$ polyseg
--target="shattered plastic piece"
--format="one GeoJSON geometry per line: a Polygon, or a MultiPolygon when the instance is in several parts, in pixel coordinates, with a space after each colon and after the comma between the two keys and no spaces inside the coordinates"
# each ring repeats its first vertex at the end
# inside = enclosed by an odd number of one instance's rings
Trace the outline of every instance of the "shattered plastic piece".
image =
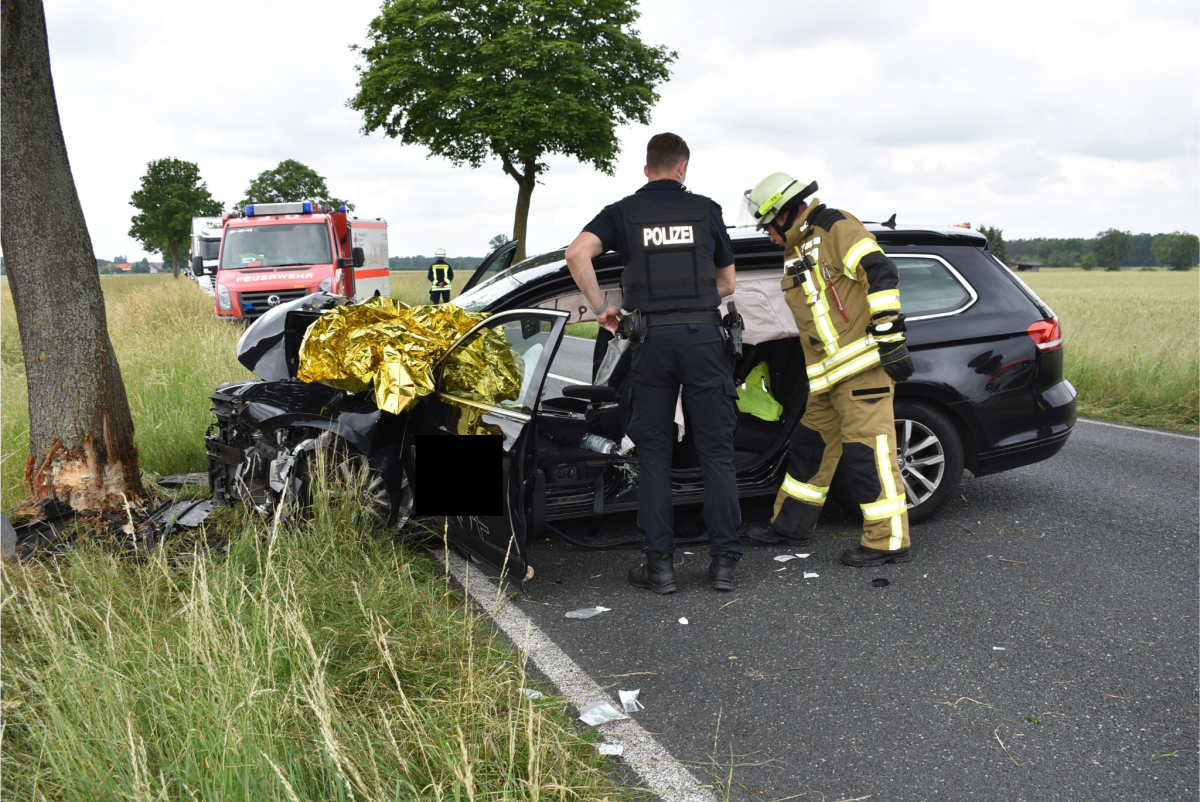
{"type": "Polygon", "coordinates": [[[781,572],[787,570],[787,567],[785,566],[775,570],[774,572],[781,572]]]}
{"type": "Polygon", "coordinates": [[[683,554],[686,555],[692,556],[694,553],[689,551],[684,551],[683,554]]]}
{"type": "Polygon", "coordinates": [[[147,519],[161,528],[162,536],[166,537],[177,526],[187,528],[192,528],[200,525],[215,509],[214,502],[210,499],[202,500],[187,500],[172,503],[159,508],[148,515],[147,519]]]}
{"type": "Polygon", "coordinates": [[[590,726],[596,726],[611,721],[621,720],[629,718],[625,714],[617,710],[611,703],[606,702],[593,705],[587,708],[582,710],[579,717],[581,721],[590,726]]]}
{"type": "Polygon", "coordinates": [[[168,489],[175,489],[185,487],[204,487],[208,486],[209,480],[207,473],[201,472],[178,474],[163,477],[157,481],[158,486],[168,489]]]}
{"type": "Polygon", "coordinates": [[[993,649],[995,651],[1005,651],[1007,647],[1000,647],[994,646],[993,649]]]}
{"type": "Polygon", "coordinates": [[[640,693],[640,689],[636,689],[631,691],[620,690],[619,693],[620,700],[626,713],[633,713],[645,708],[638,699],[640,693]]]}
{"type": "Polygon", "coordinates": [[[871,585],[875,587],[887,587],[890,583],[888,579],[882,577],[878,577],[871,581],[871,585]]]}
{"type": "Polygon", "coordinates": [[[623,755],[623,750],[624,746],[620,744],[601,743],[597,745],[599,754],[607,756],[619,756],[623,755]]]}
{"type": "Polygon", "coordinates": [[[607,608],[602,606],[583,608],[567,612],[565,615],[567,618],[578,619],[588,619],[597,615],[603,612],[610,611],[611,608],[607,608]]]}
{"type": "Polygon", "coordinates": [[[791,560],[796,559],[796,555],[792,554],[782,554],[774,557],[774,560],[780,562],[787,562],[791,560]]]}
{"type": "Polygon", "coordinates": [[[520,688],[521,692],[530,700],[535,700],[544,696],[543,692],[534,689],[526,688],[520,688]]]}
{"type": "Polygon", "coordinates": [[[690,623],[686,617],[682,617],[678,619],[678,623],[682,625],[686,625],[690,623]]]}
{"type": "Polygon", "coordinates": [[[805,559],[811,556],[811,553],[798,553],[794,556],[801,559],[805,559]]]}
{"type": "Polygon", "coordinates": [[[818,578],[819,574],[815,572],[804,572],[803,578],[807,579],[812,578],[818,578]]]}

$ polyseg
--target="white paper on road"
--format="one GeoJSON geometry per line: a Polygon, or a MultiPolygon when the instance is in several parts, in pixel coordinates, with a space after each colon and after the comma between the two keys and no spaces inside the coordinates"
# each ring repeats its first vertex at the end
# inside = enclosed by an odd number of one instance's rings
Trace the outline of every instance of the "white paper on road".
{"type": "Polygon", "coordinates": [[[804,572],[803,578],[807,579],[812,578],[818,578],[819,574],[815,572],[804,572]]]}
{"type": "Polygon", "coordinates": [[[575,619],[587,619],[606,611],[610,611],[612,609],[601,606],[595,606],[597,607],[583,608],[567,612],[564,617],[575,619]]]}
{"type": "Polygon", "coordinates": [[[798,553],[794,556],[801,559],[805,559],[812,555],[810,554],[812,553],[798,553]]]}
{"type": "Polygon", "coordinates": [[[681,625],[687,625],[689,622],[687,618],[686,617],[682,617],[678,619],[678,621],[681,625]]]}
{"type": "Polygon", "coordinates": [[[542,697],[544,693],[538,690],[526,688],[520,688],[521,692],[528,698],[531,700],[535,700],[542,697]]]}
{"type": "Polygon", "coordinates": [[[631,691],[620,690],[619,693],[620,700],[626,713],[635,713],[644,708],[644,705],[637,699],[640,693],[640,689],[636,689],[631,691]]]}
{"type": "Polygon", "coordinates": [[[599,743],[601,744],[597,744],[598,751],[600,755],[617,756],[623,755],[624,747],[622,744],[599,743]]]}
{"type": "Polygon", "coordinates": [[[579,719],[589,726],[596,726],[607,722],[620,720],[629,718],[625,714],[619,711],[610,703],[605,702],[591,706],[581,711],[579,719]]]}
{"type": "Polygon", "coordinates": [[[774,557],[774,560],[780,562],[787,562],[796,559],[796,555],[790,554],[782,554],[774,557]]]}

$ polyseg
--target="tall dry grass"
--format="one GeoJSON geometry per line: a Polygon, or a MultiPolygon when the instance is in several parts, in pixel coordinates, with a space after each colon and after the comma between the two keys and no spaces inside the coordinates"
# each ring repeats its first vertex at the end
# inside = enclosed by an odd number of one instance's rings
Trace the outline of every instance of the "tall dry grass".
{"type": "Polygon", "coordinates": [[[245,800],[249,802],[313,800],[610,800],[617,793],[592,745],[574,733],[561,715],[562,701],[527,699],[523,663],[508,647],[495,641],[463,598],[449,590],[441,572],[401,543],[377,541],[361,528],[350,494],[319,491],[312,519],[296,529],[264,527],[259,518],[228,513],[223,523],[235,533],[226,556],[158,553],[143,563],[127,564],[99,551],[78,550],[56,563],[3,568],[3,726],[0,732],[0,788],[5,799],[245,800]]]}
{"type": "Polygon", "coordinates": [[[1130,270],[1115,272],[1056,269],[1020,275],[1059,316],[1063,331],[1066,375],[1079,390],[1079,414],[1112,420],[1197,432],[1200,420],[1200,271],[1181,272],[1130,270]]]}

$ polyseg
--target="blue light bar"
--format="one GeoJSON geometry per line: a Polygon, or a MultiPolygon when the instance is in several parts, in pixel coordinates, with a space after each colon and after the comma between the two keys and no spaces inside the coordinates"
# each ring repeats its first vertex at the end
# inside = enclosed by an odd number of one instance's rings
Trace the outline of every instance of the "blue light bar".
{"type": "Polygon", "coordinates": [[[245,213],[248,218],[254,216],[254,205],[250,204],[245,207],[245,213]]]}
{"type": "Polygon", "coordinates": [[[348,211],[347,207],[345,205],[341,205],[339,208],[339,212],[344,213],[348,211]]]}
{"type": "Polygon", "coordinates": [[[303,202],[303,213],[308,214],[313,212],[313,206],[311,202],[303,202]]]}

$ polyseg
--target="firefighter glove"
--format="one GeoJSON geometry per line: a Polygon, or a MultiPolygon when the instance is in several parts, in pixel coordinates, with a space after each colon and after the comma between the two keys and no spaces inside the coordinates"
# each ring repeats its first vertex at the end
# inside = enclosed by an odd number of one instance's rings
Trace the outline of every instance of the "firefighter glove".
{"type": "Polygon", "coordinates": [[[880,344],[880,362],[889,376],[897,383],[905,381],[913,375],[915,369],[909,352],[902,338],[898,343],[885,342],[880,344]]]}

